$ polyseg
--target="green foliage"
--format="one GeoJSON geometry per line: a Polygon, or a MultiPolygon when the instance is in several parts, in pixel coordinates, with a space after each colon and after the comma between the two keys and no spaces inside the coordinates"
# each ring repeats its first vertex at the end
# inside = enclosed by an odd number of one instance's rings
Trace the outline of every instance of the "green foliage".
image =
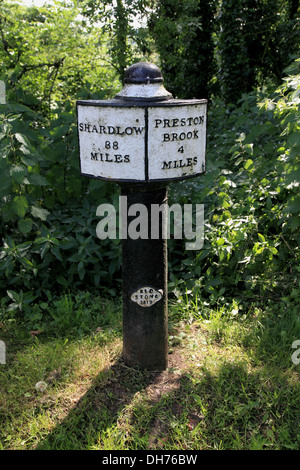
{"type": "Polygon", "coordinates": [[[172,92],[175,97],[184,98],[207,98],[211,90],[210,83],[213,77],[214,67],[213,57],[214,51],[213,33],[215,28],[214,15],[216,11],[217,1],[213,0],[208,1],[192,0],[181,2],[170,0],[160,0],[150,20],[150,29],[155,41],[160,57],[162,70],[167,89],[172,92]]]}
{"type": "Polygon", "coordinates": [[[111,57],[111,64],[117,72],[120,80],[122,82],[126,68],[136,62],[147,60],[153,51],[153,47],[151,37],[149,36],[147,27],[144,21],[149,7],[152,7],[153,0],[117,0],[113,2],[107,0],[100,2],[96,0],[84,0],[82,3],[82,13],[93,25],[101,20],[103,29],[108,34],[109,40],[108,50],[111,57]],[[140,24],[135,24],[136,18],[140,19],[140,24]]]}
{"type": "Polygon", "coordinates": [[[236,103],[243,93],[250,92],[260,81],[265,81],[267,77],[274,79],[280,82],[284,68],[287,67],[293,57],[297,57],[299,53],[299,18],[296,14],[299,10],[299,2],[293,2],[274,0],[262,1],[250,0],[222,0],[219,21],[220,33],[217,45],[220,66],[219,81],[223,96],[226,102],[236,103]]]}
{"type": "Polygon", "coordinates": [[[34,325],[28,318],[21,324],[7,322],[1,330],[1,338],[6,342],[7,362],[0,370],[1,381],[0,410],[1,422],[0,435],[1,449],[10,450],[63,450],[67,449],[86,450],[164,450],[165,460],[169,457],[169,451],[224,450],[298,450],[300,441],[299,428],[299,367],[292,363],[293,341],[299,334],[299,321],[288,313],[253,309],[251,316],[237,316],[238,305],[211,310],[209,319],[199,321],[190,326],[187,322],[172,327],[169,338],[169,368],[163,373],[129,368],[122,362],[121,311],[119,304],[85,292],[80,292],[73,295],[62,295],[54,301],[41,304],[41,310],[48,313],[48,325],[40,331],[26,331],[23,324],[34,325]],[[36,384],[42,380],[46,386],[43,392],[37,390],[36,384]]]}
{"type": "MultiPolygon", "coordinates": [[[[83,82],[69,75],[69,66],[79,69],[78,60],[82,61],[82,56],[72,55],[73,62],[65,61],[51,86],[51,113],[43,100],[47,87],[47,75],[42,64],[63,53],[59,47],[53,49],[54,36],[68,48],[74,47],[74,51],[87,52],[87,48],[81,50],[82,30],[74,35],[75,10],[59,5],[58,9],[27,9],[11,3],[11,23],[6,19],[8,4],[2,3],[1,18],[3,71],[1,78],[5,80],[7,86],[6,105],[0,105],[0,230],[1,236],[0,291],[6,305],[14,297],[14,305],[9,307],[10,314],[23,314],[29,298],[43,299],[79,285],[86,285],[110,289],[113,275],[119,268],[119,245],[115,244],[108,248],[105,242],[100,246],[95,234],[95,225],[90,225],[98,204],[110,197],[115,191],[115,187],[99,182],[93,182],[80,176],[76,125],[75,98],[102,98],[106,95],[102,89],[95,93],[92,86],[85,82],[85,88],[75,95],[83,82]],[[31,18],[26,28],[22,29],[22,13],[31,18]],[[34,43],[41,45],[41,52],[35,55],[29,54],[34,48],[34,43]],[[43,46],[43,37],[49,28],[49,44],[43,46]],[[70,27],[69,35],[65,33],[67,23],[70,27]],[[14,73],[17,66],[20,73],[14,73]]],[[[92,42],[95,33],[85,28],[92,42]]],[[[95,74],[89,64],[91,78],[95,74]]],[[[101,81],[101,73],[94,85],[101,81]]],[[[105,93],[110,96],[110,89],[105,93]]],[[[91,60],[94,52],[89,54],[91,60]]]]}
{"type": "Polygon", "coordinates": [[[299,339],[299,240],[299,112],[300,80],[299,59],[286,69],[283,83],[243,94],[237,105],[225,105],[267,78],[279,80],[283,68],[298,49],[297,13],[299,1],[216,1],[156,2],[133,0],[110,2],[55,2],[53,7],[27,8],[6,0],[0,3],[0,79],[6,81],[6,104],[0,106],[0,327],[7,353],[7,365],[1,369],[1,449],[49,448],[108,449],[299,449],[299,435],[295,432],[299,407],[298,373],[291,360],[293,340],[299,339]],[[171,368],[159,375],[127,368],[121,361],[121,306],[104,298],[121,292],[121,247],[119,241],[96,239],[96,207],[103,202],[117,203],[118,186],[80,177],[75,110],[75,99],[100,99],[114,96],[125,68],[130,62],[149,57],[154,47],[147,28],[133,29],[134,12],[147,15],[146,7],[153,7],[150,26],[159,51],[168,88],[177,96],[191,97],[212,92],[212,82],[221,81],[223,97],[215,95],[209,108],[206,176],[171,185],[169,202],[205,204],[205,241],[201,251],[185,251],[185,241],[173,239],[169,242],[170,352],[183,345],[186,351],[178,366],[175,354],[171,368]],[[41,396],[34,386],[40,379],[48,382],[47,393],[41,396]],[[94,12],[94,24],[77,15],[83,5],[87,16],[94,12]],[[219,78],[213,76],[216,64],[220,66],[219,78]],[[218,27],[221,23],[223,30],[219,38],[218,27]]]}
{"type": "MultiPolygon", "coordinates": [[[[83,88],[92,92],[101,92],[109,81],[112,91],[118,84],[114,68],[107,64],[107,37],[99,26],[90,26],[79,14],[81,10],[73,5],[58,1],[43,7],[26,7],[10,1],[0,3],[0,45],[1,55],[0,78],[7,82],[7,90],[15,92],[14,101],[30,105],[33,109],[42,111],[45,116],[57,111],[58,104],[72,99],[83,88]],[[28,94],[32,95],[31,104],[28,100],[28,94]],[[24,92],[27,98],[24,103],[24,92]]],[[[106,89],[106,95],[111,92],[106,89]]]]}
{"type": "Polygon", "coordinates": [[[181,3],[174,0],[158,0],[148,21],[151,34],[155,41],[167,87],[178,98],[206,98],[217,93],[222,95],[226,103],[237,103],[243,93],[251,92],[254,87],[265,82],[269,79],[274,80],[279,84],[284,70],[299,54],[300,31],[299,26],[299,1],[265,0],[261,1],[253,0],[212,0],[208,1],[196,0],[187,0],[181,3]]]}
{"type": "MultiPolygon", "coordinates": [[[[120,243],[109,239],[100,241],[96,237],[96,207],[103,202],[115,202],[119,192],[117,185],[81,178],[79,170],[75,108],[76,98],[93,99],[109,97],[118,85],[113,71],[102,81],[108,69],[101,66],[100,53],[108,62],[107,47],[99,43],[110,36],[116,54],[121,53],[120,40],[126,41],[125,62],[118,58],[119,73],[145,45],[139,30],[135,45],[129,42],[134,38],[132,24],[134,7],[144,14],[147,4],[127,1],[119,5],[128,24],[111,24],[114,10],[105,18],[106,30],[95,40],[99,30],[77,16],[78,10],[58,3],[52,8],[31,9],[5,2],[0,5],[1,58],[3,59],[0,78],[5,79],[7,91],[6,105],[0,105],[0,208],[1,212],[0,285],[2,313],[7,316],[41,318],[45,312],[38,306],[72,290],[98,289],[105,294],[115,295],[121,286],[120,243]],[[22,30],[23,16],[29,20],[22,30]],[[40,52],[31,54],[37,44],[40,52]],[[8,5],[12,15],[8,19],[8,5]]],[[[185,251],[179,240],[169,240],[169,267],[170,285],[179,300],[184,292],[193,302],[192,317],[197,315],[201,306],[238,302],[239,309],[272,298],[280,304],[279,309],[296,310],[299,296],[298,273],[299,194],[299,60],[286,70],[284,83],[275,91],[273,85],[245,95],[237,106],[225,106],[223,100],[215,97],[209,110],[208,145],[208,173],[203,177],[173,185],[169,202],[205,203],[205,245],[199,252],[185,251]]],[[[216,10],[216,2],[189,1],[181,3],[175,11],[173,2],[158,2],[162,12],[161,19],[152,17],[152,31],[156,34],[163,64],[172,72],[166,77],[178,92],[187,97],[195,93],[195,86],[206,87],[212,78],[212,70],[198,79],[198,70],[204,59],[210,61],[215,24],[211,17],[216,10]],[[164,24],[166,39],[158,35],[165,17],[172,18],[164,24]],[[191,52],[197,54],[196,42],[204,48],[197,61],[191,52]],[[169,66],[162,51],[169,51],[169,66]],[[182,61],[180,67],[175,66],[178,58],[182,61]]],[[[190,303],[188,308],[179,310],[180,315],[189,320],[191,316],[190,303]]],[[[100,14],[102,9],[92,1],[89,6],[100,14]]],[[[286,15],[293,19],[296,12],[285,9],[286,15]]],[[[244,11],[245,15],[252,11],[250,5],[244,11]]]]}
{"type": "MultiPolygon", "coordinates": [[[[119,282],[118,275],[120,268],[120,245],[118,241],[105,240],[100,243],[96,236],[95,218],[96,206],[90,205],[86,199],[78,209],[73,205],[71,210],[57,209],[47,216],[47,222],[34,224],[36,229],[25,235],[30,240],[23,242],[24,238],[18,230],[12,231],[11,236],[4,237],[4,244],[1,251],[1,258],[0,271],[1,275],[0,288],[3,293],[12,289],[24,295],[34,294],[34,298],[47,299],[66,291],[84,287],[95,288],[112,295],[116,294],[119,282]]],[[[17,310],[22,313],[22,307],[17,310]]]]}
{"type": "Polygon", "coordinates": [[[185,252],[182,261],[178,263],[181,247],[177,250],[178,258],[169,257],[172,264],[171,279],[172,285],[180,291],[186,285],[196,295],[208,300],[210,305],[220,301],[232,303],[230,299],[235,298],[247,307],[252,302],[266,302],[270,299],[289,305],[289,309],[297,310],[300,293],[298,281],[299,273],[299,123],[299,61],[297,61],[282,85],[273,93],[265,91],[244,95],[239,107],[228,111],[221,102],[216,102],[211,110],[207,152],[210,160],[209,169],[206,176],[184,185],[175,187],[173,196],[176,201],[205,203],[205,240],[203,249],[198,252],[185,252]]]}

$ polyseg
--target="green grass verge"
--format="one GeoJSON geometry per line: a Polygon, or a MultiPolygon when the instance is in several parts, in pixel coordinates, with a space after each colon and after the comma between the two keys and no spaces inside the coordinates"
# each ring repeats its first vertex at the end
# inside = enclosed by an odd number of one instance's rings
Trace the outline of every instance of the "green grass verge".
{"type": "Polygon", "coordinates": [[[122,361],[121,309],[119,305],[81,293],[80,301],[64,296],[56,306],[49,306],[48,316],[54,320],[41,330],[30,333],[24,323],[3,321],[0,330],[0,337],[6,344],[6,364],[0,364],[0,448],[11,450],[20,449],[73,450],[147,450],[151,449],[176,450],[239,449],[241,450],[280,449],[297,450],[300,442],[300,407],[299,366],[292,361],[292,342],[300,338],[299,323],[289,312],[249,309],[248,315],[241,316],[233,306],[207,312],[199,304],[170,305],[169,366],[166,371],[159,373],[130,369],[122,361]],[[44,380],[48,385],[44,392],[36,391],[35,384],[44,380]],[[59,316],[66,312],[63,325],[59,316]]]}

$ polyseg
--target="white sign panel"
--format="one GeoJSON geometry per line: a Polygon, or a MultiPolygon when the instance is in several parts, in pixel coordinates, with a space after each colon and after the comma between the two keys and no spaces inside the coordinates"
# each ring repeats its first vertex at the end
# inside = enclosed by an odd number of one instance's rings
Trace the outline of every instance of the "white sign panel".
{"type": "Polygon", "coordinates": [[[148,140],[149,168],[149,180],[166,179],[170,179],[183,177],[205,172],[206,130],[206,108],[205,104],[200,104],[196,105],[190,105],[163,107],[149,107],[148,140]]]}
{"type": "Polygon", "coordinates": [[[81,173],[87,176],[123,181],[154,181],[180,179],[199,174],[205,172],[206,130],[206,100],[192,100],[191,104],[178,100],[170,100],[165,103],[157,105],[137,106],[109,104],[103,106],[101,102],[78,102],[77,109],[81,173]]]}
{"type": "Polygon", "coordinates": [[[81,168],[81,173],[86,175],[111,179],[122,180],[144,180],[145,170],[145,112],[143,108],[137,108],[98,106],[78,106],[78,126],[81,168]]]}

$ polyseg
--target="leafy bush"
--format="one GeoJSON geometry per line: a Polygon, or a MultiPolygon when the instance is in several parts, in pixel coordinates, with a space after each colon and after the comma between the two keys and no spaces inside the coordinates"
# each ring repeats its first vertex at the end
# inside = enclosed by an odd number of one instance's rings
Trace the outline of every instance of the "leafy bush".
{"type": "MultiPolygon", "coordinates": [[[[114,202],[118,196],[118,185],[80,177],[75,109],[75,98],[95,99],[109,97],[115,84],[110,77],[107,91],[99,84],[99,92],[95,93],[95,87],[76,78],[61,65],[58,75],[61,81],[48,90],[41,61],[28,62],[33,42],[33,29],[28,36],[31,45],[22,50],[22,33],[14,40],[14,32],[23,19],[16,10],[16,24],[9,31],[9,22],[4,25],[10,33],[7,37],[9,52],[16,50],[20,53],[5,57],[7,70],[0,68],[1,78],[8,84],[7,105],[0,105],[0,228],[1,234],[0,257],[0,287],[2,311],[9,315],[21,314],[39,322],[43,316],[43,309],[37,305],[60,297],[64,293],[96,289],[105,294],[115,294],[121,286],[120,242],[112,240],[99,241],[96,237],[96,207],[103,202],[114,202]],[[46,107],[41,105],[42,101],[39,89],[43,85],[48,98],[46,107]]],[[[251,302],[274,298],[295,310],[299,295],[298,275],[299,263],[299,221],[297,214],[299,207],[298,185],[299,177],[299,61],[295,61],[282,85],[275,92],[271,87],[244,95],[238,106],[225,106],[223,100],[215,99],[210,108],[207,151],[208,167],[207,175],[172,185],[170,201],[205,203],[205,245],[199,252],[185,251],[183,243],[174,239],[169,242],[169,265],[170,285],[180,297],[182,291],[213,306],[217,302],[251,302]]],[[[46,17],[36,17],[37,11],[32,11],[35,21],[33,26],[40,41],[47,26],[46,17]]],[[[52,49],[47,46],[47,72],[51,73],[53,60],[52,49]]],[[[50,20],[52,34],[56,31],[53,13],[50,20]]],[[[82,24],[79,45],[83,39],[86,26],[82,24]]],[[[68,46],[72,49],[73,39],[69,38],[68,46]]]]}
{"type": "MultiPolygon", "coordinates": [[[[208,136],[208,172],[204,177],[171,185],[170,201],[205,203],[205,244],[200,251],[185,251],[183,244],[176,240],[169,240],[169,272],[171,289],[182,289],[212,305],[220,301],[232,303],[233,298],[249,303],[270,298],[277,299],[296,307],[299,296],[298,276],[299,248],[298,190],[299,172],[298,114],[299,102],[299,78],[297,61],[281,87],[274,92],[264,90],[244,96],[238,108],[226,109],[221,101],[216,101],[210,109],[208,136]]],[[[53,121],[47,127],[43,118],[24,106],[13,104],[7,107],[2,115],[1,152],[1,198],[3,246],[1,250],[0,285],[4,305],[10,305],[11,312],[21,311],[20,305],[43,299],[76,289],[100,289],[104,293],[116,294],[121,285],[120,242],[111,240],[99,241],[96,237],[96,206],[104,201],[114,201],[118,195],[117,185],[80,178],[74,125],[75,119],[70,110],[62,112],[60,120],[53,121]]]]}
{"type": "Polygon", "coordinates": [[[263,301],[271,298],[279,300],[287,296],[292,305],[299,301],[300,291],[298,282],[299,262],[299,223],[298,212],[300,207],[299,190],[299,100],[300,87],[299,60],[287,70],[290,75],[285,78],[283,84],[274,92],[264,90],[244,95],[238,108],[226,109],[221,101],[215,102],[210,111],[207,155],[208,159],[208,174],[187,184],[173,186],[173,198],[181,202],[205,203],[205,241],[203,249],[198,252],[186,252],[174,262],[171,278],[172,286],[178,289],[181,284],[193,291],[193,296],[200,292],[202,299],[209,300],[210,306],[219,301],[230,301],[234,297],[244,301],[263,301]]]}
{"type": "MultiPolygon", "coordinates": [[[[43,298],[47,291],[59,292],[63,290],[76,288],[79,284],[82,288],[89,287],[108,288],[113,294],[112,277],[120,266],[120,247],[118,243],[99,242],[96,238],[96,208],[98,204],[111,198],[116,191],[116,186],[97,181],[91,181],[80,176],[75,111],[67,102],[58,112],[59,117],[50,120],[35,112],[28,106],[8,100],[8,104],[0,106],[0,150],[1,154],[0,167],[0,208],[1,212],[0,227],[2,246],[0,250],[0,292],[8,302],[7,291],[15,291],[14,298],[43,298]]],[[[24,101],[30,101],[31,97],[24,94],[24,101]]]]}

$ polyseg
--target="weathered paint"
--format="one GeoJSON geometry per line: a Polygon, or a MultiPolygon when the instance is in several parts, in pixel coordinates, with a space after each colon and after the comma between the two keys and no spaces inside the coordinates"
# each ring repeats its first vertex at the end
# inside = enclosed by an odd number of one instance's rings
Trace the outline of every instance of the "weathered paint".
{"type": "Polygon", "coordinates": [[[97,106],[91,104],[91,106],[82,106],[78,105],[78,128],[80,152],[80,162],[82,174],[100,178],[116,180],[135,180],[140,181],[144,180],[145,170],[145,112],[143,108],[136,108],[97,106]]]}
{"type": "MultiPolygon", "coordinates": [[[[164,370],[168,363],[168,313],[167,244],[167,240],[160,236],[156,239],[132,239],[128,237],[122,240],[123,315],[123,357],[126,364],[131,367],[139,367],[151,370],[164,370]],[[134,294],[141,295],[143,288],[151,288],[152,286],[161,294],[161,298],[147,307],[141,301],[147,299],[141,299],[137,302],[134,294]]],[[[141,183],[121,183],[121,195],[127,197],[128,206],[135,204],[142,204],[147,208],[148,220],[148,225],[150,228],[152,223],[151,212],[151,205],[156,204],[160,206],[167,202],[167,188],[165,183],[153,183],[149,184],[141,183]]],[[[164,222],[161,218],[158,233],[163,233],[162,226],[164,222]]],[[[126,220],[129,224],[133,217],[126,220]]]]}
{"type": "MultiPolygon", "coordinates": [[[[200,174],[205,172],[206,133],[206,100],[193,100],[189,103],[178,100],[171,100],[135,106],[128,102],[120,103],[117,99],[110,102],[77,102],[78,127],[81,173],[86,176],[117,181],[166,181],[176,179],[182,179],[200,174]]],[[[130,85],[140,89],[148,85],[130,85]]]]}
{"type": "Polygon", "coordinates": [[[117,99],[127,99],[129,98],[134,99],[138,99],[140,98],[148,100],[153,100],[172,99],[172,94],[167,91],[162,84],[158,83],[159,84],[138,84],[140,85],[132,84],[128,84],[124,86],[120,93],[119,92],[116,96],[117,99]]]}
{"type": "Polygon", "coordinates": [[[202,173],[205,171],[206,131],[206,103],[199,104],[159,107],[149,107],[148,114],[148,143],[149,181],[175,179],[202,173]]]}

